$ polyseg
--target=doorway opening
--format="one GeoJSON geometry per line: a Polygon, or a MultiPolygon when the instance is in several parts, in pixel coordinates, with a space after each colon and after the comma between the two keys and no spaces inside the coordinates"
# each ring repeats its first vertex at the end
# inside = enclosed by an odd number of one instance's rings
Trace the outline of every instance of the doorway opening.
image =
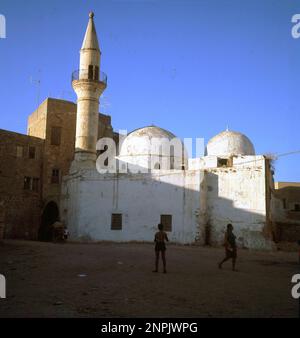
{"type": "Polygon", "coordinates": [[[38,239],[42,241],[52,241],[53,237],[53,231],[52,224],[59,220],[59,210],[57,205],[55,202],[51,201],[46,206],[42,214],[40,229],[39,227],[38,239]]]}

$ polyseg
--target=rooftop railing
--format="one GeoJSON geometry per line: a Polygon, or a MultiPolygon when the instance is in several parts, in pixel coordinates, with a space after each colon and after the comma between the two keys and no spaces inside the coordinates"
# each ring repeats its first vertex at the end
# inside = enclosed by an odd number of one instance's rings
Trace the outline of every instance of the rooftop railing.
{"type": "Polygon", "coordinates": [[[100,71],[95,68],[97,67],[93,67],[93,69],[87,69],[89,70],[84,69],[80,69],[73,72],[72,75],[72,82],[74,81],[83,80],[87,80],[101,82],[105,84],[106,87],[107,83],[107,75],[103,72],[98,72],[100,71]]]}

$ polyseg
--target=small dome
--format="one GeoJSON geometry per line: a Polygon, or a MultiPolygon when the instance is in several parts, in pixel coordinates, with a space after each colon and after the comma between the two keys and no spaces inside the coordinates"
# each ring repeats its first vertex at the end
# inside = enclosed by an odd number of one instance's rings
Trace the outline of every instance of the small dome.
{"type": "Polygon", "coordinates": [[[249,138],[241,133],[233,131],[226,130],[213,137],[207,144],[207,155],[212,156],[221,156],[228,157],[234,155],[255,155],[255,150],[253,145],[249,138]]]}
{"type": "Polygon", "coordinates": [[[187,154],[181,141],[172,133],[156,126],[149,126],[134,130],[126,136],[122,143],[119,156],[119,160],[125,162],[130,163],[143,168],[152,168],[157,169],[166,168],[166,161],[168,161],[168,167],[171,169],[182,169],[182,166],[187,166],[187,154]],[[184,151],[184,157],[183,154],[183,149],[184,151]]]}

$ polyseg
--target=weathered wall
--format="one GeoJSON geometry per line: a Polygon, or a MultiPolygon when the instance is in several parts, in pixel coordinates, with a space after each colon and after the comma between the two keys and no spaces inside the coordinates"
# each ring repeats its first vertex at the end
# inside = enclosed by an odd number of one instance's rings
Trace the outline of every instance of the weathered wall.
{"type": "Polygon", "coordinates": [[[137,174],[133,175],[121,174],[108,174],[102,175],[94,171],[86,171],[79,175],[66,177],[63,189],[62,218],[66,221],[73,239],[125,241],[153,241],[153,236],[157,228],[161,214],[171,214],[173,218],[173,228],[169,238],[174,242],[185,243],[204,242],[203,220],[200,210],[200,197],[199,193],[202,173],[180,171],[171,173],[152,174],[137,174]],[[123,230],[111,230],[111,213],[123,213],[123,230]]]}
{"type": "MultiPolygon", "coordinates": [[[[0,129],[0,202],[4,209],[2,217],[5,228],[5,237],[36,238],[38,233],[42,210],[49,201],[55,201],[58,205],[60,199],[61,181],[57,184],[51,183],[52,169],[56,168],[60,170],[61,177],[69,172],[69,168],[74,156],[76,119],[76,104],[68,101],[48,98],[28,117],[28,136],[0,129]],[[24,176],[39,179],[39,191],[24,190],[24,176]],[[61,141],[59,145],[51,145],[51,130],[52,126],[61,128],[61,141]],[[33,146],[37,149],[35,159],[29,159],[29,146],[33,146]],[[22,156],[17,155],[17,146],[23,147],[22,156]]],[[[99,113],[99,137],[114,135],[111,125],[110,117],[99,113]]]]}
{"type": "Polygon", "coordinates": [[[0,203],[2,206],[2,218],[4,221],[4,233],[5,237],[20,238],[36,238],[40,220],[41,204],[41,188],[42,166],[42,159],[44,140],[37,138],[8,131],[0,130],[0,203]],[[39,179],[37,192],[30,189],[24,190],[24,176],[32,178],[39,179]],[[35,158],[29,158],[29,146],[35,148],[35,158]],[[17,145],[22,151],[17,155],[17,145]]]}
{"type": "Polygon", "coordinates": [[[207,195],[207,219],[210,243],[214,245],[221,245],[224,240],[224,232],[228,223],[232,223],[234,227],[234,231],[237,236],[237,243],[240,247],[244,247],[256,249],[271,249],[273,245],[270,226],[267,221],[267,206],[266,201],[267,197],[265,157],[261,156],[241,156],[233,158],[233,167],[211,168],[205,169],[205,179],[207,195]]]}
{"type": "Polygon", "coordinates": [[[74,103],[60,100],[48,99],[47,116],[46,135],[44,155],[43,186],[43,200],[47,203],[50,199],[59,203],[61,186],[61,180],[62,176],[67,174],[69,170],[70,164],[74,156],[75,139],[76,117],[76,106],[74,103]],[[51,133],[52,127],[61,127],[61,140],[59,145],[51,145],[51,133]],[[52,171],[54,169],[60,169],[60,179],[58,183],[51,183],[52,171]]]}
{"type": "MultiPolygon", "coordinates": [[[[99,174],[95,171],[83,171],[79,174],[66,177],[64,182],[62,210],[63,216],[70,229],[73,239],[80,239],[126,241],[134,240],[141,241],[151,241],[161,214],[173,214],[173,230],[170,236],[174,242],[183,243],[196,243],[218,245],[223,245],[225,227],[229,223],[233,223],[238,246],[256,249],[273,249],[272,230],[268,218],[268,182],[267,178],[268,174],[267,162],[264,156],[240,156],[234,158],[232,167],[219,167],[202,168],[206,163],[205,159],[198,161],[190,161],[193,167],[197,169],[173,172],[155,171],[150,174],[99,174]],[[122,231],[110,231],[111,213],[122,213],[124,218],[124,226],[122,231]]],[[[214,163],[210,157],[209,163],[214,163]]]]}
{"type": "MultiPolygon", "coordinates": [[[[62,177],[68,174],[71,163],[74,158],[76,123],[76,116],[77,106],[75,103],[63,100],[51,98],[47,98],[34,113],[31,114],[28,120],[28,131],[31,135],[45,138],[45,143],[43,155],[43,183],[42,192],[43,204],[45,205],[50,201],[54,201],[58,204],[60,199],[61,183],[62,177]],[[59,145],[55,145],[51,144],[51,133],[52,127],[61,127],[61,140],[59,145]],[[52,169],[60,169],[60,179],[58,183],[51,183],[52,169]]],[[[113,136],[110,117],[99,113],[99,126],[98,128],[99,138],[105,136],[113,136]]]]}
{"type": "Polygon", "coordinates": [[[37,137],[45,140],[46,136],[47,114],[48,104],[48,99],[45,99],[33,113],[29,115],[27,123],[27,135],[37,137]]]}

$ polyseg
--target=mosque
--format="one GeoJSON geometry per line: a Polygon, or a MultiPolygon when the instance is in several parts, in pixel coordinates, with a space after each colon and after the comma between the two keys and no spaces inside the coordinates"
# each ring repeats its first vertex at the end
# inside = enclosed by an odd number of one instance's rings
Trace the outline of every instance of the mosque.
{"type": "Polygon", "coordinates": [[[99,98],[107,86],[107,77],[101,70],[101,54],[94,22],[94,14],[90,13],[89,20],[80,53],[79,70],[72,73],[72,86],[77,95],[77,104],[60,99],[48,98],[28,117],[27,135],[0,129],[0,238],[17,238],[39,240],[52,240],[52,225],[59,221],[69,229],[70,239],[76,241],[152,242],[158,223],[162,223],[169,238],[174,243],[198,245],[222,245],[226,225],[232,222],[239,247],[269,250],[276,248],[280,241],[294,242],[300,238],[300,182],[274,182],[272,161],[268,156],[256,154],[254,146],[250,139],[242,133],[226,130],[209,140],[202,155],[191,158],[190,146],[178,138],[171,132],[153,125],[140,128],[124,136],[113,131],[110,116],[99,113],[99,98]]]}
{"type": "Polygon", "coordinates": [[[197,158],[189,158],[185,145],[170,132],[153,125],[135,130],[120,139],[119,152],[109,150],[109,140],[97,142],[97,129],[99,105],[99,99],[106,86],[105,76],[100,70],[101,54],[93,18],[94,14],[90,12],[89,21],[80,53],[80,68],[73,80],[72,85],[78,97],[75,148],[75,155],[68,174],[63,178],[61,198],[61,219],[69,229],[71,239],[76,240],[107,241],[125,242],[130,241],[152,241],[158,223],[162,223],[172,242],[187,244],[222,244],[226,223],[233,223],[239,246],[249,248],[260,248],[269,249],[273,248],[271,212],[271,190],[273,183],[273,175],[269,159],[262,155],[256,155],[254,147],[248,137],[240,133],[227,130],[215,136],[207,143],[205,156],[197,158]],[[98,165],[97,149],[103,158],[107,152],[106,167],[114,170],[105,170],[105,166],[98,165]]]}

